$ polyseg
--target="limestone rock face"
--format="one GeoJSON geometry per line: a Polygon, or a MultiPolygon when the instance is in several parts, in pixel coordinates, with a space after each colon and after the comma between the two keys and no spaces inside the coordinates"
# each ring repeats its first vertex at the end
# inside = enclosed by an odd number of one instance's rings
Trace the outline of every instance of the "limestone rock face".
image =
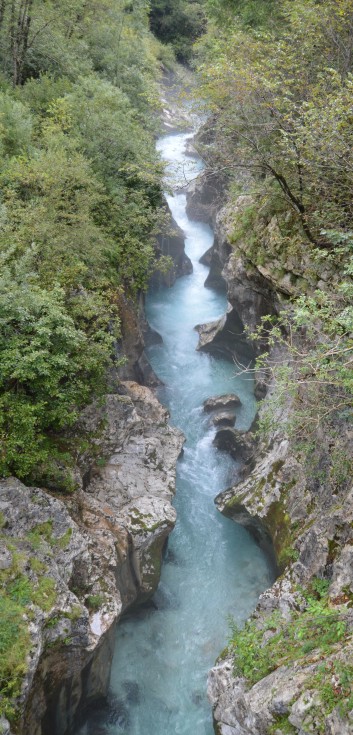
{"type": "Polygon", "coordinates": [[[43,575],[52,582],[48,591],[43,590],[40,598],[36,596],[28,608],[28,621],[30,640],[26,674],[23,684],[21,700],[18,704],[20,713],[19,732],[34,735],[64,733],[73,723],[75,711],[83,698],[89,700],[105,693],[108,683],[110,662],[112,655],[112,626],[122,609],[121,597],[114,581],[113,571],[109,569],[106,558],[99,559],[94,555],[92,539],[71,517],[64,503],[40,489],[27,487],[17,480],[9,479],[0,483],[0,506],[3,516],[2,545],[16,547],[16,562],[7,570],[8,580],[21,578],[29,580],[32,588],[38,590],[43,575]],[[89,609],[89,595],[100,590],[99,607],[95,612],[89,609]],[[108,663],[99,667],[97,652],[101,648],[108,663]],[[106,578],[106,588],[103,592],[99,579],[106,578]],[[81,675],[89,667],[92,671],[86,679],[81,675]],[[53,717],[51,731],[48,724],[53,717]]]}
{"type": "Polygon", "coordinates": [[[132,382],[122,384],[123,395],[108,395],[105,406],[93,406],[86,410],[83,420],[87,429],[105,423],[105,433],[97,439],[97,455],[103,459],[92,467],[85,456],[78,458],[82,477],[81,488],[71,496],[56,497],[41,489],[26,487],[16,479],[5,480],[0,486],[0,510],[3,523],[0,562],[4,573],[10,576],[18,574],[18,557],[21,561],[21,573],[37,585],[38,570],[45,570],[45,575],[53,580],[54,589],[48,604],[32,604],[30,625],[31,647],[19,708],[20,714],[19,735],[64,735],[73,725],[83,702],[86,706],[107,692],[114,639],[114,624],[127,606],[146,600],[156,589],[159,578],[163,546],[175,522],[175,512],[171,502],[175,488],[175,467],[184,441],[181,432],[167,425],[168,414],[149,389],[132,382]],[[13,543],[18,553],[13,556],[13,543]]]}
{"type": "Polygon", "coordinates": [[[1,717],[0,720],[0,735],[11,735],[10,728],[10,726],[8,722],[5,718],[1,717]]]}
{"type": "Polygon", "coordinates": [[[117,369],[111,371],[111,377],[112,389],[115,390],[118,380],[133,380],[153,388],[161,384],[149,363],[145,353],[145,346],[153,341],[161,341],[161,337],[151,330],[148,325],[144,315],[144,301],[142,295],[136,304],[124,296],[120,296],[119,306],[119,310],[121,325],[121,339],[117,342],[115,348],[117,359],[123,358],[123,363],[117,369]]]}
{"type": "Polygon", "coordinates": [[[219,206],[221,183],[219,178],[205,172],[196,178],[189,184],[187,194],[187,215],[193,220],[213,224],[219,206]]]}
{"type": "MultiPolygon", "coordinates": [[[[306,604],[300,592],[316,578],[329,580],[329,598],[338,621],[347,627],[347,637],[323,656],[318,650],[277,669],[249,688],[244,680],[232,675],[233,661],[231,656],[216,665],[210,674],[209,695],[214,708],[214,716],[220,735],[266,735],[270,732],[282,735],[281,722],[288,721],[294,733],[353,733],[353,719],[336,708],[323,717],[325,705],[319,683],[323,660],[326,668],[332,667],[332,677],[346,665],[351,666],[353,659],[352,637],[353,617],[350,603],[353,586],[353,488],[342,488],[339,495],[329,494],[325,480],[309,482],[302,465],[297,459],[289,441],[281,432],[281,416],[270,447],[257,446],[255,464],[243,480],[217,497],[216,503],[221,512],[246,528],[266,552],[266,536],[268,542],[272,539],[279,558],[281,577],[261,596],[253,618],[257,626],[266,631],[265,620],[274,613],[285,620],[290,620],[294,610],[301,610],[306,604]]],[[[267,630],[264,634],[262,646],[266,646],[266,635],[272,635],[267,630]]],[[[337,677],[337,697],[341,685],[337,677]]]]}
{"type": "MultiPolygon", "coordinates": [[[[219,735],[264,735],[270,732],[281,734],[290,730],[281,730],[281,721],[286,720],[291,728],[291,732],[300,734],[325,732],[329,735],[349,735],[353,730],[353,713],[343,718],[337,707],[327,717],[323,716],[319,693],[313,684],[322,666],[321,658],[313,656],[313,663],[303,662],[294,666],[282,666],[248,689],[243,679],[234,677],[232,660],[228,658],[215,666],[210,673],[208,684],[208,693],[209,699],[214,708],[214,714],[219,735]]],[[[353,648],[351,643],[345,647],[344,652],[338,652],[327,658],[325,663],[328,667],[342,663],[352,658],[353,648]]]]}
{"type": "Polygon", "coordinates": [[[211,418],[211,423],[217,427],[233,427],[236,420],[236,415],[235,411],[221,411],[219,412],[215,412],[211,418]]]}
{"type": "Polygon", "coordinates": [[[245,432],[241,432],[231,427],[220,428],[213,441],[214,444],[219,450],[228,452],[235,460],[239,460],[243,462],[247,462],[254,456],[254,444],[252,440],[247,437],[245,432]]]}
{"type": "MultiPolygon", "coordinates": [[[[213,247],[203,257],[210,266],[210,271],[205,283],[206,286],[219,287],[222,283],[226,285],[228,304],[227,313],[217,321],[197,326],[200,336],[198,349],[214,354],[221,353],[242,364],[248,364],[261,350],[264,345],[251,343],[245,333],[245,327],[252,331],[261,323],[262,317],[277,313],[279,301],[275,286],[267,274],[253,264],[247,255],[245,244],[243,249],[238,242],[231,244],[232,234],[238,214],[253,201],[250,196],[240,196],[235,205],[219,207],[219,199],[214,199],[218,207],[211,212],[215,230],[215,241],[213,247]]],[[[190,197],[192,202],[198,191],[197,187],[190,197]]],[[[285,289],[283,293],[288,296],[289,290],[285,289]]],[[[202,188],[202,181],[197,185],[202,188]]]]}
{"type": "Polygon", "coordinates": [[[139,603],[150,596],[156,588],[159,580],[161,553],[167,537],[175,524],[175,511],[171,504],[175,488],[175,468],[184,440],[180,431],[168,425],[168,414],[149,389],[132,382],[124,382],[125,396],[109,396],[107,403],[106,422],[107,420],[105,455],[110,454],[102,467],[94,467],[85,490],[82,511],[82,520],[91,524],[93,517],[102,516],[103,528],[97,532],[104,538],[106,524],[111,516],[119,519],[119,525],[126,531],[118,550],[122,564],[120,573],[123,599],[127,604],[131,603],[131,594],[139,603]]]}
{"type": "MultiPolygon", "coordinates": [[[[353,733],[353,715],[350,684],[345,690],[344,681],[352,679],[353,661],[352,633],[353,629],[353,491],[347,470],[342,473],[332,460],[336,446],[319,426],[312,431],[291,439],[286,436],[293,408],[289,395],[287,401],[274,401],[275,426],[267,442],[253,441],[252,437],[229,426],[222,427],[216,434],[215,445],[244,463],[236,485],[216,497],[216,505],[223,514],[244,526],[268,556],[270,563],[275,564],[277,555],[280,577],[260,598],[251,623],[263,634],[261,648],[301,612],[311,608],[302,592],[319,597],[314,585],[329,586],[325,604],[346,632],[337,645],[330,646],[323,653],[319,646],[297,658],[293,655],[284,666],[281,656],[274,671],[250,686],[248,681],[233,675],[234,659],[230,652],[216,664],[209,675],[209,693],[217,735],[283,735],[290,732],[299,735],[333,735],[353,733]],[[314,447],[315,458],[311,461],[310,452],[300,449],[300,441],[314,447]]],[[[215,229],[214,246],[202,256],[201,262],[211,267],[205,284],[216,288],[225,282],[228,303],[227,312],[217,321],[196,326],[199,336],[198,349],[225,356],[244,367],[253,365],[252,360],[268,348],[265,327],[256,343],[249,342],[248,333],[260,330],[268,317],[277,316],[290,297],[318,289],[333,292],[338,274],[325,264],[312,262],[303,242],[298,240],[298,249],[286,250],[276,217],[261,211],[256,212],[253,232],[244,237],[244,210],[255,212],[256,202],[253,196],[244,195],[222,206],[215,192],[213,198],[205,175],[206,185],[200,180],[188,195],[191,216],[212,222],[215,229]]],[[[339,463],[352,456],[352,434],[342,417],[335,428],[339,437],[339,463]]],[[[255,372],[255,397],[260,400],[275,391],[265,368],[255,372]]],[[[271,347],[270,365],[283,358],[271,347]]],[[[305,387],[300,397],[305,411],[305,387]]]]}

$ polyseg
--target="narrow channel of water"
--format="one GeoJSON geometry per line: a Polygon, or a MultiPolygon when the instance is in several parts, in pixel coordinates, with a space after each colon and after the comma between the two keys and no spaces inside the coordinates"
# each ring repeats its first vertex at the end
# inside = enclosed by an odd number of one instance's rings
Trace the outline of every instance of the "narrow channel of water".
{"type": "MultiPolygon", "coordinates": [[[[251,382],[244,376],[237,376],[233,363],[196,352],[197,336],[194,325],[220,317],[226,307],[225,296],[203,286],[208,269],[199,263],[199,258],[212,243],[213,233],[207,225],[189,220],[185,212],[186,198],[183,192],[168,196],[168,203],[175,219],[185,232],[187,253],[193,262],[193,274],[179,278],[171,289],[162,288],[148,296],[146,311],[151,326],[163,336],[163,343],[150,347],[148,355],[154,369],[165,385],[159,397],[170,409],[172,423],[182,429],[186,437],[184,453],[178,464],[177,492],[175,501],[178,517],[176,528],[171,535],[159,587],[154,599],[156,609],[148,608],[122,621],[117,630],[116,647],[111,679],[111,689],[115,704],[111,718],[99,732],[122,735],[213,735],[211,714],[206,695],[207,672],[226,643],[229,630],[228,615],[241,624],[255,607],[259,594],[271,583],[272,575],[262,553],[244,529],[221,516],[214,507],[214,497],[232,482],[237,466],[226,454],[217,452],[212,445],[214,431],[202,409],[203,400],[213,395],[236,391],[243,403],[237,414],[236,427],[248,428],[254,416],[255,407],[251,382]]],[[[189,134],[179,133],[164,136],[157,142],[161,155],[175,169],[174,178],[182,177],[192,163],[184,150],[189,134]]]]}

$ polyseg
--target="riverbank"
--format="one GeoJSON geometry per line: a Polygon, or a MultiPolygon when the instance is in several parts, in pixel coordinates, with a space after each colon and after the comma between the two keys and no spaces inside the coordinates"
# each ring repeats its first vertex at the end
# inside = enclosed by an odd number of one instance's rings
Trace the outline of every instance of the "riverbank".
{"type": "MultiPolygon", "coordinates": [[[[352,642],[353,622],[351,610],[353,587],[351,558],[353,505],[350,468],[352,453],[351,430],[348,417],[332,412],[329,426],[320,420],[320,403],[316,407],[315,423],[312,423],[310,384],[301,383],[300,402],[304,413],[307,404],[307,422],[299,436],[290,428],[298,418],[298,401],[293,389],[296,383],[288,367],[294,356],[279,334],[257,378],[256,394],[260,399],[260,434],[232,434],[228,445],[240,453],[246,448],[245,463],[241,480],[216,499],[221,512],[259,537],[259,525],[264,526],[274,543],[282,574],[272,588],[261,596],[256,611],[242,632],[235,632],[226,651],[210,674],[209,694],[213,707],[217,733],[221,735],[303,732],[348,734],[352,731],[350,686],[345,684],[352,676],[352,642]],[[287,370],[287,386],[276,378],[275,365],[287,370]]],[[[271,260],[271,240],[275,235],[275,222],[261,222],[257,257],[252,240],[237,236],[244,211],[254,203],[246,191],[213,212],[216,234],[215,246],[208,255],[214,277],[226,283],[229,306],[227,316],[201,330],[200,346],[210,352],[224,350],[240,364],[248,365],[234,338],[234,324],[241,334],[245,327],[254,332],[264,317],[281,315],[289,296],[293,296],[301,283],[298,267],[291,258],[280,270],[275,255],[271,260]],[[265,268],[262,260],[265,248],[267,255],[265,268]]],[[[322,273],[306,262],[302,266],[313,280],[305,289],[323,287],[322,273]]],[[[191,194],[190,211],[201,211],[206,198],[201,185],[191,194]]],[[[296,345],[303,355],[312,346],[304,331],[296,345]]],[[[325,272],[325,291],[335,288],[335,268],[331,273],[325,272]]],[[[255,353],[268,348],[264,335],[254,346],[255,353]]]]}
{"type": "Polygon", "coordinates": [[[14,623],[19,626],[20,644],[26,647],[26,668],[20,689],[15,670],[13,677],[14,732],[35,735],[63,735],[73,730],[81,711],[107,693],[113,649],[115,625],[128,606],[141,603],[153,594],[159,582],[162,551],[167,537],[175,523],[175,512],[171,505],[175,484],[175,465],[183,444],[182,432],[169,426],[168,415],[149,389],[132,382],[119,384],[119,393],[108,396],[104,404],[91,406],[84,416],[86,425],[95,426],[104,422],[105,430],[97,442],[98,461],[85,465],[84,484],[72,497],[51,494],[42,489],[28,488],[18,481],[10,479],[1,482],[2,544],[2,575],[10,589],[18,588],[17,605],[12,612],[14,623]]]}

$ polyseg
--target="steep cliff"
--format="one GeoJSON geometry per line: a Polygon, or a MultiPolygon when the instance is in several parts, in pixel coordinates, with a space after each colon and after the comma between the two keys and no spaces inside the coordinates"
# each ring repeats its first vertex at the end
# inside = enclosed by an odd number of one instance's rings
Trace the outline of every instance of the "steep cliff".
{"type": "Polygon", "coordinates": [[[128,606],[145,601],[157,588],[164,544],[175,523],[175,512],[171,504],[175,486],[175,466],[183,444],[182,433],[168,425],[168,414],[149,390],[131,381],[120,385],[121,394],[108,395],[103,406],[93,406],[86,410],[83,420],[87,429],[93,430],[104,424],[104,432],[97,438],[98,460],[94,465],[84,456],[80,457],[77,472],[82,487],[71,496],[55,496],[39,488],[29,488],[13,478],[3,481],[0,487],[1,533],[1,574],[8,596],[13,621],[22,644],[7,689],[7,712],[14,724],[14,732],[35,735],[63,735],[70,732],[82,708],[107,693],[114,638],[114,624],[128,606]]]}
{"type": "MultiPolygon", "coordinates": [[[[280,240],[275,218],[257,216],[255,238],[242,235],[243,214],[254,204],[250,196],[243,194],[212,215],[216,223],[215,246],[206,256],[215,269],[214,276],[225,280],[229,305],[227,314],[216,323],[200,326],[200,349],[224,353],[248,367],[250,358],[269,350],[263,369],[255,374],[257,396],[265,399],[260,406],[261,432],[235,433],[223,447],[244,462],[240,482],[215,498],[217,507],[223,514],[244,526],[266,551],[272,538],[279,565],[279,576],[274,586],[261,596],[257,609],[243,631],[234,630],[228,648],[221,656],[209,677],[209,697],[213,707],[216,732],[220,735],[256,735],[294,733],[324,733],[330,735],[353,732],[351,684],[353,670],[352,645],[353,619],[351,608],[353,597],[353,489],[351,483],[352,434],[348,416],[333,413],[329,428],[319,417],[323,413],[317,405],[317,420],[311,425],[309,389],[304,380],[298,396],[292,389],[289,371],[287,391],[277,382],[273,365],[288,366],[293,357],[283,344],[268,345],[265,333],[249,347],[246,329],[253,332],[263,324],[263,318],[277,316],[285,309],[289,298],[301,292],[309,293],[318,287],[327,292],[335,288],[335,269],[312,261],[307,254],[298,259],[275,244],[280,240]],[[299,402],[308,409],[308,428],[302,428],[300,437],[292,426],[299,402]],[[265,427],[270,414],[270,426],[265,427]]],[[[196,186],[191,193],[192,207],[197,211],[196,186]]],[[[307,347],[304,334],[300,349],[307,347]]]]}

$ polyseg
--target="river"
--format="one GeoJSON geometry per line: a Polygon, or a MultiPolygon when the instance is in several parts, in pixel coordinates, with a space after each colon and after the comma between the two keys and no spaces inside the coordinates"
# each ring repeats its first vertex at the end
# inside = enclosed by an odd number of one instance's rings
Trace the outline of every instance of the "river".
{"type": "Polygon", "coordinates": [[[177,524],[169,540],[159,587],[150,606],[122,620],[117,629],[116,646],[111,677],[111,707],[97,727],[86,725],[81,733],[120,735],[213,735],[212,717],[206,694],[207,672],[227,642],[230,615],[240,626],[255,607],[259,595],[274,579],[261,551],[243,528],[220,515],[214,505],[214,497],[234,480],[238,465],[224,453],[219,452],[211,445],[215,432],[202,408],[203,401],[210,396],[231,392],[237,393],[243,403],[237,412],[236,424],[239,429],[249,427],[255,412],[252,381],[246,376],[237,374],[232,362],[195,351],[198,339],[194,326],[219,317],[226,309],[225,294],[204,287],[208,269],[198,259],[212,245],[213,233],[207,224],[190,221],[186,213],[186,195],[177,189],[178,179],[193,175],[202,162],[185,154],[185,144],[191,136],[186,133],[171,133],[160,138],[157,145],[162,157],[169,165],[169,174],[176,192],[167,195],[169,206],[176,221],[185,233],[187,253],[193,264],[193,273],[178,279],[172,288],[159,288],[147,295],[146,312],[149,323],[163,337],[163,343],[149,347],[148,356],[153,368],[164,384],[158,397],[169,408],[172,423],[184,432],[186,439],[184,452],[178,464],[175,504],[178,516],[177,524]]]}

